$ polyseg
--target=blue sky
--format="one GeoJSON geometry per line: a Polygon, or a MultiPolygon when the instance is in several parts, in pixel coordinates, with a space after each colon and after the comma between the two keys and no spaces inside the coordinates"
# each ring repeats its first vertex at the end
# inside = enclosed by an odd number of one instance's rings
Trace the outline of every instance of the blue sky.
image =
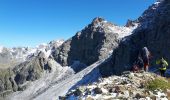
{"type": "Polygon", "coordinates": [[[153,4],[157,0],[0,0],[0,44],[7,47],[22,46],[29,46],[33,47],[39,44],[48,42],[52,40],[61,39],[67,39],[72,36],[78,31],[79,31],[92,21],[93,18],[100,16],[113,23],[120,25],[124,25],[128,19],[134,19],[138,18],[149,5],[153,4]]]}

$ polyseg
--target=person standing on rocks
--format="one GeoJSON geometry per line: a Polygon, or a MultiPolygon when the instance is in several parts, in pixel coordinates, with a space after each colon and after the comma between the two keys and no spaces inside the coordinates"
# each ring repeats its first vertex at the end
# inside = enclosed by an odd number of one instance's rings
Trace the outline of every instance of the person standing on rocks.
{"type": "Polygon", "coordinates": [[[147,47],[143,47],[141,53],[141,57],[143,61],[144,65],[144,71],[148,71],[149,64],[149,60],[151,56],[150,52],[147,47]]]}
{"type": "Polygon", "coordinates": [[[161,76],[165,77],[165,73],[168,66],[168,62],[163,58],[160,59],[156,61],[156,64],[159,65],[159,69],[160,73],[161,76]]]}

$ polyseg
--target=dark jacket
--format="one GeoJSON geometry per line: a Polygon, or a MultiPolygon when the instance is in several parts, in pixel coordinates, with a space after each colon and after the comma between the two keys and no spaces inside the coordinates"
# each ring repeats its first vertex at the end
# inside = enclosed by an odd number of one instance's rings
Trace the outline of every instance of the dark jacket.
{"type": "Polygon", "coordinates": [[[137,65],[138,65],[140,69],[143,68],[144,64],[142,58],[138,57],[136,64],[137,65]]]}

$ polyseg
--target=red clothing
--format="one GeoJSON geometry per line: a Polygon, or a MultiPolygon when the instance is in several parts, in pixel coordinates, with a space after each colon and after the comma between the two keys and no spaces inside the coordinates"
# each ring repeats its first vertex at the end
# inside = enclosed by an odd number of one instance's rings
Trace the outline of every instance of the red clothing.
{"type": "Polygon", "coordinates": [[[144,70],[147,71],[148,71],[148,68],[149,64],[148,63],[144,63],[144,70]]]}

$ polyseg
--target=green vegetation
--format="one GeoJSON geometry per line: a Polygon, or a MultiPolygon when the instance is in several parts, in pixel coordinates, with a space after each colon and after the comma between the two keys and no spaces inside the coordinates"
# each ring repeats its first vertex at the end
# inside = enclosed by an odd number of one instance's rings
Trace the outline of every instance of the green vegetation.
{"type": "Polygon", "coordinates": [[[169,83],[166,79],[162,78],[156,78],[155,80],[151,81],[147,84],[147,88],[153,91],[157,89],[166,90],[166,89],[170,89],[170,81],[169,83]]]}

